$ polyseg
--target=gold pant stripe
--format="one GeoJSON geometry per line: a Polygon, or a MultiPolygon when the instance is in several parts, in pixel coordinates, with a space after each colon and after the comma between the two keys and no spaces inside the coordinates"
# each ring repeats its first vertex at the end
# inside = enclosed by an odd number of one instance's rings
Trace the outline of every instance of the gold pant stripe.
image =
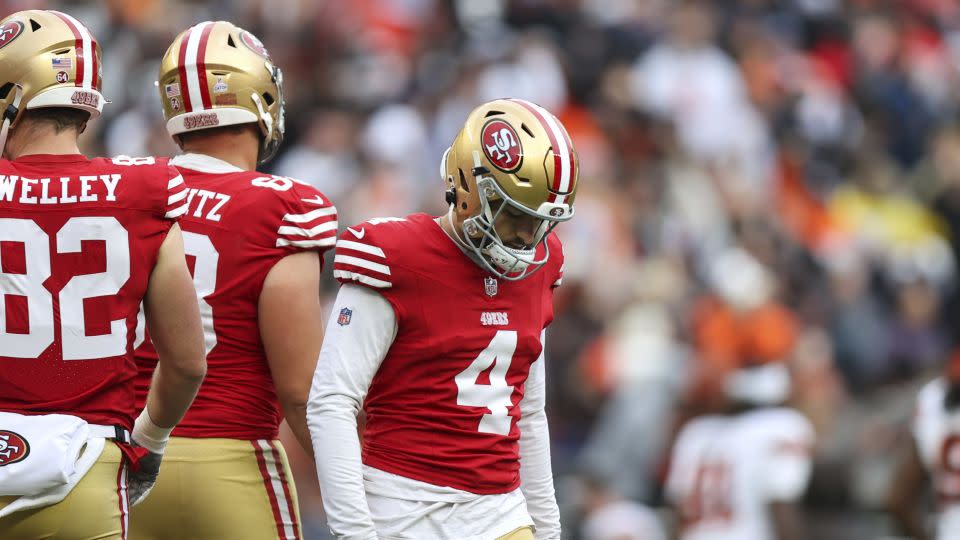
{"type": "Polygon", "coordinates": [[[118,502],[118,507],[120,514],[120,518],[121,540],[127,540],[129,525],[129,513],[127,489],[128,483],[128,466],[121,466],[117,474],[116,484],[117,488],[116,490],[118,502]]]}
{"type": "Polygon", "coordinates": [[[295,511],[291,504],[290,493],[286,477],[279,454],[273,441],[265,440],[250,441],[255,449],[258,463],[277,526],[278,538],[286,540],[296,540],[300,538],[299,523],[293,518],[295,511]]]}
{"type": "Polygon", "coordinates": [[[147,499],[131,509],[129,540],[298,540],[302,537],[295,489],[283,447],[278,441],[213,438],[200,439],[172,437],[167,445],[156,485],[147,499]]]}

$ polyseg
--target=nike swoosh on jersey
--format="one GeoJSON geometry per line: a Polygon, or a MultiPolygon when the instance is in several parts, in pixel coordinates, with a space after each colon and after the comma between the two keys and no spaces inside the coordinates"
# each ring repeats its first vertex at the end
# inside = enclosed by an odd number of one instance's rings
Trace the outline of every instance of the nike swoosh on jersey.
{"type": "Polygon", "coordinates": [[[314,197],[306,199],[301,199],[301,201],[308,203],[320,205],[326,204],[323,198],[318,195],[315,195],[314,197]]]}
{"type": "Polygon", "coordinates": [[[359,232],[347,226],[347,230],[353,234],[357,239],[361,239],[364,237],[365,233],[365,229],[363,228],[360,229],[359,232]]]}

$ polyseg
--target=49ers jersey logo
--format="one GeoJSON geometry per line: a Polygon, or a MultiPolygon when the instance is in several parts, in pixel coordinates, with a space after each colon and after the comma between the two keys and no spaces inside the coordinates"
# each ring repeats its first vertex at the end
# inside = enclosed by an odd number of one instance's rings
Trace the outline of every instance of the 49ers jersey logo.
{"type": "Polygon", "coordinates": [[[0,26],[0,49],[12,42],[22,33],[24,26],[20,21],[9,21],[0,26]]]}
{"type": "Polygon", "coordinates": [[[247,47],[257,54],[267,59],[270,59],[270,55],[261,41],[252,34],[246,31],[242,31],[240,34],[241,40],[247,47]]]}
{"type": "Polygon", "coordinates": [[[511,125],[501,119],[493,119],[484,125],[481,135],[481,144],[485,154],[494,166],[503,171],[509,173],[517,171],[522,164],[523,152],[517,133],[511,125]]]}
{"type": "Polygon", "coordinates": [[[0,430],[0,466],[9,465],[24,460],[29,453],[30,448],[28,442],[21,436],[15,432],[4,430],[0,430]]]}

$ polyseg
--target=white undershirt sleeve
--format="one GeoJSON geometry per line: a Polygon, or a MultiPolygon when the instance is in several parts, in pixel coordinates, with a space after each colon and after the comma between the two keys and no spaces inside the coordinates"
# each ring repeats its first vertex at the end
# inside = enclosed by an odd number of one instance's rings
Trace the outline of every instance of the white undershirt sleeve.
{"type": "MultiPolygon", "coordinates": [[[[544,352],[532,365],[525,386],[525,392],[520,404],[521,418],[519,422],[520,436],[520,463],[521,489],[526,499],[528,510],[536,526],[535,536],[536,540],[560,540],[560,517],[554,489],[550,450],[549,432],[545,410],[545,369],[544,352]]],[[[545,333],[541,333],[541,342],[546,350],[545,333]]]]}
{"type": "Polygon", "coordinates": [[[397,334],[396,316],[390,303],[378,293],[360,285],[344,284],[340,289],[329,321],[312,384],[307,409],[307,419],[311,434],[324,507],[330,529],[336,538],[348,540],[374,540],[377,535],[366,500],[362,472],[361,450],[357,429],[357,417],[370,385],[397,334]]]}

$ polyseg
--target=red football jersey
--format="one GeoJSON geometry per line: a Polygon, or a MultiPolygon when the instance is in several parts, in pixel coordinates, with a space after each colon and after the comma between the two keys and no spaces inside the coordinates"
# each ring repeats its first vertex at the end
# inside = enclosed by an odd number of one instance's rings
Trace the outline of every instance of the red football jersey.
{"type": "Polygon", "coordinates": [[[31,155],[12,161],[0,160],[0,410],[32,414],[63,413],[76,415],[91,423],[131,427],[135,410],[133,380],[137,371],[132,355],[138,312],[162,243],[170,227],[185,210],[186,188],[177,170],[150,158],[88,159],[81,155],[31,155]]]}
{"type": "MultiPolygon", "coordinates": [[[[208,366],[206,378],[193,404],[172,435],[198,438],[271,439],[277,437],[281,413],[258,327],[258,302],[265,278],[274,265],[285,256],[302,251],[325,251],[335,245],[337,229],[336,209],[324,195],[307,184],[254,171],[243,171],[218,160],[199,155],[188,155],[170,161],[181,170],[188,189],[188,211],[181,219],[187,257],[199,298],[204,331],[208,366]]],[[[137,383],[138,404],[143,406],[157,356],[148,338],[135,352],[141,370],[137,383]]]]}
{"type": "Polygon", "coordinates": [[[343,283],[357,283],[376,290],[392,304],[397,320],[398,333],[370,386],[364,405],[366,423],[363,438],[363,463],[408,478],[479,494],[507,493],[519,486],[519,406],[531,365],[542,351],[541,332],[553,319],[552,290],[560,282],[563,257],[560,242],[552,233],[549,237],[550,257],[544,268],[522,281],[498,280],[465,255],[430,216],[418,213],[405,219],[379,218],[346,229],[338,241],[334,263],[334,276],[343,283]]]}

